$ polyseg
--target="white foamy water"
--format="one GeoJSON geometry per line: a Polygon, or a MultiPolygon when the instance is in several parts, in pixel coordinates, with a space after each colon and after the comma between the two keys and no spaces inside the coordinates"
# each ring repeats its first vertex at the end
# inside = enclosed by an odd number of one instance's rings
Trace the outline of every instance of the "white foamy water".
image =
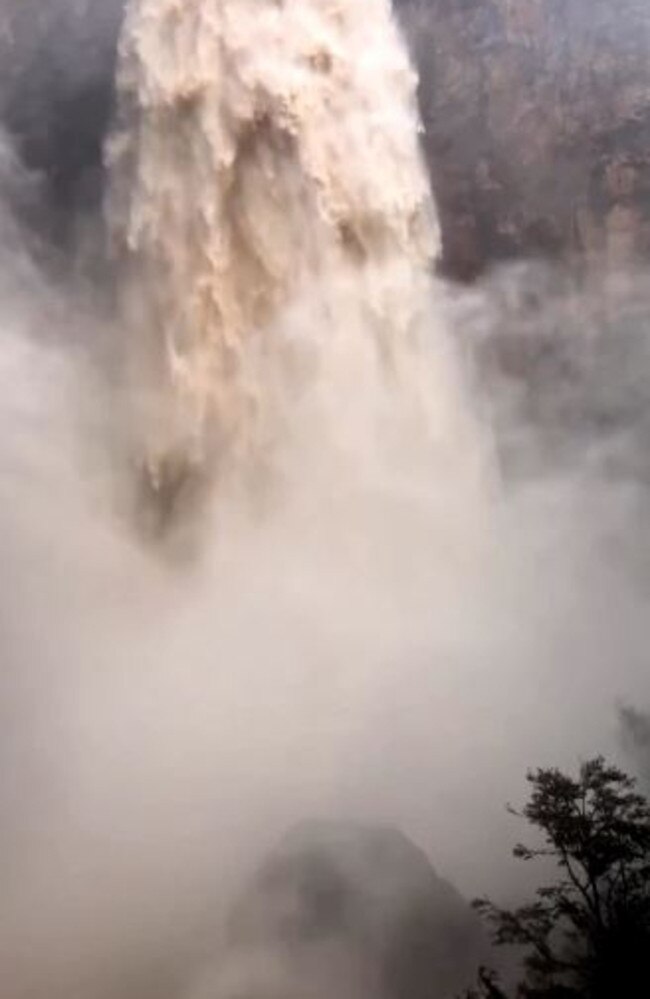
{"type": "Polygon", "coordinates": [[[434,294],[428,275],[438,246],[437,221],[418,145],[414,76],[386,0],[289,0],[283,4],[245,0],[142,0],[131,4],[123,33],[118,81],[121,120],[110,144],[112,178],[111,219],[118,255],[129,277],[124,303],[139,426],[153,484],[160,487],[198,466],[209,471],[243,460],[257,463],[277,428],[278,410],[292,423],[284,397],[289,389],[317,383],[329,399],[329,435],[376,434],[377,406],[385,409],[391,380],[402,393],[401,407],[424,406],[425,433],[460,451],[453,437],[463,424],[450,349],[436,325],[434,294]],[[280,367],[291,380],[276,384],[280,367]]]}

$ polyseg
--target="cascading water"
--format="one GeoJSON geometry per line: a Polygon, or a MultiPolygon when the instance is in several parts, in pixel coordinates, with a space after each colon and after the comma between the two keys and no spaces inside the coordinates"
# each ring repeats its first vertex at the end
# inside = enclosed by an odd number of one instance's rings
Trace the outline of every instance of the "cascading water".
{"type": "Polygon", "coordinates": [[[150,484],[159,495],[173,498],[191,470],[211,473],[259,463],[282,413],[286,424],[298,417],[286,411],[287,383],[275,394],[270,390],[280,357],[285,369],[317,372],[348,440],[355,439],[351,404],[367,430],[371,379],[381,382],[379,406],[388,380],[403,384],[411,401],[430,409],[427,432],[441,438],[463,423],[453,395],[453,364],[441,335],[427,373],[419,351],[432,335],[430,268],[438,245],[437,223],[419,151],[414,77],[386,0],[132,0],[123,32],[118,80],[119,116],[109,149],[112,177],[110,209],[115,248],[127,275],[122,304],[136,404],[135,422],[150,484]]]}
{"type": "MultiPolygon", "coordinates": [[[[41,201],[0,136],[0,555],[4,582],[0,612],[0,866],[4,874],[0,942],[1,999],[108,999],[145,996],[336,995],[378,999],[327,949],[316,971],[266,961],[267,953],[222,952],[219,931],[250,872],[294,823],[313,818],[402,828],[468,896],[508,888],[510,828],[500,803],[516,795],[523,763],[569,765],[602,749],[615,702],[647,702],[647,575],[640,514],[647,515],[646,480],[612,481],[610,459],[645,456],[642,443],[610,433],[612,413],[638,420],[639,441],[647,441],[646,336],[633,326],[634,347],[618,368],[610,346],[595,353],[591,292],[524,310],[524,321],[547,344],[565,340],[585,368],[578,380],[606,431],[607,482],[593,466],[597,433],[580,461],[584,438],[571,429],[566,384],[546,397],[575,445],[568,474],[553,469],[510,378],[485,386],[509,448],[535,465],[520,482],[504,477],[497,495],[485,487],[483,438],[471,409],[475,395],[447,330],[431,265],[437,248],[436,219],[418,150],[414,78],[385,0],[130,0],[121,46],[117,116],[108,149],[110,191],[106,212],[116,258],[117,317],[104,308],[108,295],[39,264],[11,207],[41,201]],[[137,516],[164,528],[148,546],[111,502],[133,494],[133,477],[123,451],[138,465],[137,516]],[[188,533],[194,544],[183,567],[158,555],[181,550],[188,533]]],[[[495,285],[460,292],[451,314],[488,348],[505,321],[508,343],[532,343],[508,299],[529,300],[527,278],[506,269],[495,285]]],[[[639,317],[648,312],[644,279],[639,317]]]]}
{"type": "MultiPolygon", "coordinates": [[[[290,825],[320,814],[425,826],[408,781],[385,772],[396,731],[404,773],[435,756],[447,770],[447,754],[430,751],[432,706],[440,696],[450,717],[455,686],[463,686],[468,607],[474,605],[476,513],[476,438],[452,343],[441,325],[432,268],[438,227],[419,152],[414,77],[386,0],[131,0],[120,46],[117,119],[109,142],[108,220],[115,254],[118,315],[88,348],[87,315],[78,302],[43,297],[38,273],[16,284],[17,324],[53,325],[57,349],[40,345],[26,352],[21,335],[6,335],[0,377],[3,563],[7,568],[9,714],[20,721],[15,750],[27,790],[12,835],[6,924],[0,934],[0,965],[9,966],[7,996],[126,995],[119,980],[131,954],[136,981],[142,966],[180,969],[185,936],[210,913],[219,922],[246,871],[290,825]],[[114,516],[107,480],[131,494],[132,481],[111,445],[116,434],[138,466],[137,526],[158,527],[156,555],[191,537],[191,572],[175,573],[114,516]],[[114,338],[124,349],[126,393],[112,363],[114,338]],[[262,501],[264,516],[250,516],[251,504],[262,501]]],[[[471,706],[475,718],[486,712],[482,694],[471,706]]]]}

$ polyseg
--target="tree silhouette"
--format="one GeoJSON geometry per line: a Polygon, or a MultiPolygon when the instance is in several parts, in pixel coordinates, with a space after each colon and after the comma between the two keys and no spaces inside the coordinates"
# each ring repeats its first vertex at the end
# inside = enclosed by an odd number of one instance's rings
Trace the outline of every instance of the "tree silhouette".
{"type": "MultiPolygon", "coordinates": [[[[530,800],[521,812],[509,809],[514,814],[524,818],[541,833],[541,845],[535,848],[519,844],[513,854],[524,862],[546,857],[555,862],[561,875],[555,883],[537,889],[535,900],[514,910],[501,909],[488,899],[475,900],[474,905],[491,926],[495,944],[524,947],[525,978],[516,994],[531,999],[625,999],[650,993],[648,961],[650,954],[650,804],[636,790],[636,781],[598,757],[583,764],[576,780],[555,769],[539,769],[526,775],[531,788],[530,800]]],[[[467,994],[467,999],[505,999],[494,976],[482,969],[477,990],[467,994]]]]}

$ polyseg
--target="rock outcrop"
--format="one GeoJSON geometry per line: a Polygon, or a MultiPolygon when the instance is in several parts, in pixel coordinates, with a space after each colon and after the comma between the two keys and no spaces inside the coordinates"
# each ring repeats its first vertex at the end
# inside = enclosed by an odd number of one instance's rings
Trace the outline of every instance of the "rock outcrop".
{"type": "Polygon", "coordinates": [[[624,261],[650,254],[650,6],[646,0],[396,0],[421,74],[421,104],[425,127],[424,143],[442,219],[445,270],[457,276],[471,278],[491,261],[524,255],[550,256],[580,254],[624,261]]]}
{"type": "Polygon", "coordinates": [[[116,46],[126,0],[0,0],[0,123],[11,134],[24,161],[43,176],[53,214],[58,216],[64,231],[66,217],[77,210],[96,206],[101,199],[103,171],[103,144],[112,110],[116,46]]]}
{"type": "Polygon", "coordinates": [[[321,999],[335,995],[341,999],[452,999],[472,978],[485,953],[482,932],[476,917],[454,888],[437,876],[424,854],[398,830],[340,824],[310,824],[294,829],[264,863],[233,910],[223,952],[214,974],[197,993],[197,999],[272,999],[294,997],[321,999]]]}

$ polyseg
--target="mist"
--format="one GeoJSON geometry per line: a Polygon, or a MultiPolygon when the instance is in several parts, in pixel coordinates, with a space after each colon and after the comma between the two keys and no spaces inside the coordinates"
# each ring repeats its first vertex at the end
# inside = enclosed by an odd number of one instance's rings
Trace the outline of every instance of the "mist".
{"type": "Polygon", "coordinates": [[[617,708],[650,703],[646,657],[649,367],[650,288],[644,271],[609,272],[595,263],[587,276],[537,264],[505,265],[466,290],[432,279],[419,305],[418,348],[399,393],[387,391],[366,348],[346,349],[345,328],[313,370],[314,350],[301,344],[304,329],[320,344],[324,299],[337,301],[338,285],[317,286],[279,311],[271,326],[297,368],[264,345],[249,357],[251,376],[265,380],[273,421],[261,474],[211,482],[198,513],[183,507],[166,541],[146,529],[129,451],[133,399],[119,378],[125,333],[113,307],[116,272],[108,258],[87,275],[83,255],[105,236],[98,206],[75,203],[73,236],[52,244],[51,214],[62,209],[57,193],[7,134],[0,143],[0,436],[1,486],[0,861],[6,893],[0,923],[0,962],[3,996],[106,999],[119,995],[190,996],[217,949],[224,914],[262,860],[292,825],[309,820],[399,827],[425,851],[437,870],[468,897],[486,892],[507,898],[519,889],[507,854],[516,834],[502,805],[518,797],[528,765],[570,765],[599,751],[622,757],[617,708]]]}

